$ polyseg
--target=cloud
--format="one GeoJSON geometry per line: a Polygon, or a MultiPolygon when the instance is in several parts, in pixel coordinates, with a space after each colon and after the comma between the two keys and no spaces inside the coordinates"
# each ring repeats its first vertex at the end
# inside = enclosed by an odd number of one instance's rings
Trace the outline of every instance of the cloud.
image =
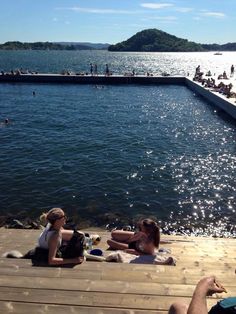
{"type": "Polygon", "coordinates": [[[178,7],[174,9],[178,12],[185,13],[187,13],[193,11],[193,8],[183,7],[178,7]]]}
{"type": "Polygon", "coordinates": [[[152,9],[162,9],[164,8],[173,6],[173,4],[169,3],[142,3],[139,5],[145,8],[152,9]]]}
{"type": "Polygon", "coordinates": [[[86,13],[101,14],[134,14],[138,12],[136,11],[121,10],[109,9],[102,9],[92,8],[88,8],[76,6],[75,7],[71,7],[57,8],[57,10],[68,10],[78,12],[86,13]]]}
{"type": "Polygon", "coordinates": [[[156,17],[146,18],[142,20],[145,21],[154,20],[165,21],[176,21],[178,18],[174,16],[154,16],[156,17]]]}
{"type": "Polygon", "coordinates": [[[227,16],[223,13],[219,12],[205,12],[203,13],[202,14],[202,15],[207,16],[218,18],[224,18],[227,16]]]}
{"type": "Polygon", "coordinates": [[[177,17],[173,16],[165,16],[163,17],[156,17],[154,18],[158,20],[169,21],[173,21],[179,19],[177,17]]]}

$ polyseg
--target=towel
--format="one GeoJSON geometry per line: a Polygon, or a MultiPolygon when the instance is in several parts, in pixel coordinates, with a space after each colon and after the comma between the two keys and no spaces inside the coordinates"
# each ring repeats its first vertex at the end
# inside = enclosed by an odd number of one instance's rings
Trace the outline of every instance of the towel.
{"type": "Polygon", "coordinates": [[[106,261],[109,262],[127,263],[134,264],[132,263],[139,264],[144,264],[165,265],[170,265],[175,266],[176,264],[176,260],[171,256],[164,256],[160,253],[156,253],[156,255],[135,255],[127,253],[123,251],[116,251],[111,253],[106,257],[106,261]]]}

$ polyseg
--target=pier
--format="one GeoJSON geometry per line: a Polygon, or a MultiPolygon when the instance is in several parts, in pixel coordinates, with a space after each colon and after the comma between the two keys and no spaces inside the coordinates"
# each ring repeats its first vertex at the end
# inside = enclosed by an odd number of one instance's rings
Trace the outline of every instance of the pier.
{"type": "Polygon", "coordinates": [[[0,75],[0,82],[19,83],[56,83],[56,84],[60,83],[81,84],[117,84],[184,84],[185,78],[184,76],[153,76],[137,75],[133,76],[117,75],[111,75],[107,76],[103,75],[81,75],[69,74],[71,75],[63,74],[24,74],[16,75],[6,74],[4,75],[0,75]]]}
{"type": "MultiPolygon", "coordinates": [[[[120,84],[140,84],[144,85],[157,84],[171,84],[184,85],[200,95],[221,110],[225,111],[232,117],[236,120],[236,98],[227,98],[223,95],[211,89],[203,87],[200,83],[194,81],[188,77],[182,76],[156,76],[136,75],[132,76],[120,75],[111,75],[107,76],[103,75],[96,75],[54,74],[45,73],[35,74],[19,74],[21,75],[6,73],[8,74],[0,75],[0,83],[32,83],[39,84],[37,83],[56,84],[87,84],[102,85],[111,84],[115,85],[120,84]]],[[[227,83],[233,82],[231,79],[227,83]]]]}
{"type": "MultiPolygon", "coordinates": [[[[14,249],[19,250],[24,253],[35,246],[40,230],[21,230],[0,228],[0,308],[2,314],[11,313],[41,313],[53,314],[68,313],[93,314],[143,314],[147,313],[156,314],[167,314],[170,305],[177,300],[189,304],[194,289],[199,279],[204,276],[215,275],[227,290],[227,294],[218,294],[208,298],[207,302],[209,310],[222,297],[236,296],[236,289],[235,270],[236,266],[235,239],[186,236],[173,236],[163,235],[161,239],[169,241],[161,246],[171,251],[171,256],[176,257],[176,266],[172,266],[99,262],[87,261],[72,268],[50,267],[36,267],[31,265],[31,261],[26,259],[10,259],[2,257],[2,253],[14,249]]],[[[108,254],[106,241],[110,236],[110,232],[94,230],[94,232],[102,236],[102,240],[98,247],[104,250],[104,254],[108,254]]],[[[87,230],[92,234],[92,230],[87,230]]]]}

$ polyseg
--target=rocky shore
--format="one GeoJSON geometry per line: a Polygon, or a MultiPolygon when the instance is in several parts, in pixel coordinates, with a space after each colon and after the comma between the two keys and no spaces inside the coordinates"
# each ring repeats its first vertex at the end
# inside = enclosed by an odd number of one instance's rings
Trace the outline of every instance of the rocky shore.
{"type": "MultiPolygon", "coordinates": [[[[226,238],[236,238],[236,225],[219,222],[209,222],[209,223],[198,221],[188,221],[184,223],[180,221],[162,221],[158,220],[159,224],[161,228],[162,234],[171,235],[196,236],[200,236],[226,238]]],[[[76,229],[97,228],[109,231],[113,229],[135,230],[135,225],[138,220],[144,216],[138,215],[133,219],[113,213],[106,213],[100,217],[96,217],[96,220],[87,218],[82,218],[77,216],[69,217],[65,226],[65,228],[78,228],[76,229]]],[[[38,218],[32,218],[27,216],[25,212],[22,212],[17,214],[12,214],[0,216],[0,228],[15,229],[42,229],[43,227],[38,218]]],[[[156,220],[156,217],[150,217],[156,220]]]]}

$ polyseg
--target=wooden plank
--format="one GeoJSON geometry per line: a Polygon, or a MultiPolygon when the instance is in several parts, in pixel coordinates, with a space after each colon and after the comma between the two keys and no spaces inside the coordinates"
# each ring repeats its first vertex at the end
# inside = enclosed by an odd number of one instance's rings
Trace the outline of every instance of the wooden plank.
{"type": "MultiPolygon", "coordinates": [[[[211,260],[212,258],[200,260],[196,260],[192,257],[185,260],[177,260],[177,267],[187,268],[191,269],[202,268],[211,271],[216,268],[216,262],[211,260]]],[[[32,267],[31,260],[27,259],[0,258],[0,267],[14,267],[27,268],[32,267]]],[[[236,259],[227,259],[227,263],[224,258],[217,260],[217,269],[223,269],[231,271],[234,271],[236,267],[236,259]]],[[[94,268],[98,270],[105,267],[114,267],[114,263],[105,263],[107,262],[101,263],[88,261],[77,267],[80,268],[94,268]]],[[[132,270],[143,270],[152,269],[157,266],[150,265],[136,264],[132,264],[132,270]]],[[[123,264],[124,268],[131,267],[126,265],[128,264],[123,264]]]]}
{"type": "MultiPolygon", "coordinates": [[[[167,296],[145,295],[145,296],[138,294],[132,294],[102,293],[97,292],[93,293],[83,291],[79,293],[77,291],[53,290],[53,293],[49,294],[47,290],[43,289],[10,288],[0,287],[0,301],[8,301],[32,303],[61,305],[78,306],[84,306],[125,309],[126,308],[139,310],[140,309],[148,311],[157,309],[167,311],[172,303],[180,300],[186,304],[190,303],[191,298],[184,297],[180,299],[179,297],[167,296]]],[[[217,303],[214,298],[208,300],[210,305],[217,303]]]]}
{"type": "MultiPolygon", "coordinates": [[[[51,314],[66,314],[64,313],[73,314],[77,313],[82,314],[139,314],[147,314],[146,310],[135,310],[111,308],[94,307],[72,306],[55,305],[47,304],[36,304],[17,302],[0,301],[0,308],[2,312],[6,314],[10,313],[15,314],[27,314],[25,313],[40,314],[44,313],[51,314]]],[[[147,313],[154,314],[167,314],[167,311],[152,310],[147,313]]]]}
{"type": "MultiPolygon", "coordinates": [[[[24,276],[23,278],[19,276],[0,276],[0,286],[5,287],[35,289],[70,290],[79,291],[102,292],[107,292],[109,287],[109,293],[127,293],[134,294],[151,295],[156,294],[154,295],[178,296],[182,297],[184,296],[191,297],[195,288],[195,285],[176,284],[158,283],[153,283],[139,282],[137,285],[137,282],[110,281],[106,280],[102,280],[80,279],[80,280],[69,278],[71,279],[65,278],[53,278],[53,280],[50,278],[34,277],[30,277],[24,276]]],[[[236,287],[234,286],[232,287],[226,287],[228,291],[227,296],[232,296],[236,295],[236,287]]]]}
{"type": "Polygon", "coordinates": [[[25,288],[32,289],[36,287],[40,289],[50,289],[67,290],[82,291],[103,292],[107,291],[109,285],[109,293],[128,293],[148,295],[148,294],[165,295],[187,296],[191,297],[194,289],[196,285],[189,285],[167,284],[151,283],[139,282],[137,285],[137,282],[129,282],[102,280],[80,279],[78,283],[78,279],[66,278],[53,278],[53,280],[50,278],[34,277],[30,277],[24,276],[24,278],[17,276],[0,276],[0,286],[4,287],[8,287],[25,288]]]}
{"type": "MultiPolygon", "coordinates": [[[[202,268],[194,268],[166,266],[160,266],[148,265],[153,267],[146,267],[147,265],[141,265],[142,267],[135,269],[132,264],[109,263],[99,263],[93,266],[92,264],[84,263],[84,264],[75,266],[74,268],[46,267],[33,267],[21,268],[14,264],[8,267],[0,268],[0,275],[3,274],[4,275],[8,270],[12,275],[15,274],[24,275],[28,274],[34,276],[35,272],[39,273],[43,276],[47,276],[51,277],[58,276],[63,276],[63,274],[70,277],[77,276],[83,276],[89,273],[93,276],[97,276],[99,271],[99,277],[114,278],[114,280],[121,278],[133,278],[135,277],[141,281],[149,278],[153,280],[158,277],[169,276],[180,278],[183,277],[195,275],[200,277],[208,274],[210,270],[202,268]],[[119,272],[122,271],[122,274],[119,272]]],[[[220,276],[232,276],[227,269],[217,269],[213,272],[220,276]]]]}
{"type": "MultiPolygon", "coordinates": [[[[211,259],[209,258],[216,259],[226,260],[229,259],[227,258],[236,260],[236,254],[234,251],[234,247],[230,248],[226,245],[224,249],[214,249],[213,247],[209,248],[210,247],[203,249],[204,248],[199,249],[195,248],[177,248],[172,245],[173,246],[166,246],[167,249],[170,249],[171,253],[170,254],[176,258],[178,260],[186,260],[191,259],[196,256],[200,259],[202,260],[206,258],[211,259]]],[[[29,245],[26,248],[24,243],[24,248],[21,247],[23,246],[19,243],[11,247],[5,248],[0,248],[0,256],[4,253],[13,249],[19,250],[23,254],[27,252],[29,249],[33,248],[33,245],[29,245]]],[[[102,248],[106,256],[107,255],[111,253],[113,252],[111,251],[106,251],[106,246],[103,247],[99,245],[97,248],[102,248]]]]}
{"type": "MultiPolygon", "coordinates": [[[[81,270],[56,268],[34,267],[25,269],[13,268],[9,268],[5,267],[0,269],[0,276],[5,275],[11,276],[32,277],[38,276],[42,277],[51,278],[70,278],[83,279],[102,280],[119,281],[157,283],[182,284],[196,284],[202,276],[208,276],[214,274],[212,273],[199,271],[193,271],[191,272],[187,270],[182,272],[182,273],[177,270],[175,272],[167,271],[162,271],[158,272],[150,271],[142,272],[144,271],[131,271],[123,269],[120,270],[119,267],[111,269],[105,269],[100,271],[92,270],[94,269],[79,271],[81,270]]],[[[232,286],[236,284],[232,281],[232,277],[234,274],[227,272],[223,272],[216,270],[214,273],[222,283],[223,281],[226,286],[232,286]]]]}
{"type": "MultiPolygon", "coordinates": [[[[207,275],[209,273],[209,268],[200,267],[194,268],[196,267],[175,266],[149,265],[137,265],[133,264],[117,263],[110,263],[88,262],[78,265],[73,268],[47,267],[33,267],[28,264],[26,268],[21,268],[14,262],[5,268],[13,269],[12,273],[21,271],[23,274],[28,272],[34,274],[36,269],[43,274],[48,274],[48,276],[55,273],[64,273],[68,275],[71,274],[73,276],[79,273],[88,271],[95,274],[99,271],[102,274],[109,276],[120,276],[118,272],[122,270],[124,276],[141,276],[142,279],[149,277],[155,278],[155,276],[171,275],[179,277],[193,274],[199,276],[207,275]]],[[[227,275],[232,276],[230,268],[226,267],[225,268],[219,269],[210,270],[210,274],[213,272],[221,276],[227,275]]],[[[0,268],[0,274],[5,274],[4,268],[0,268]]]]}

